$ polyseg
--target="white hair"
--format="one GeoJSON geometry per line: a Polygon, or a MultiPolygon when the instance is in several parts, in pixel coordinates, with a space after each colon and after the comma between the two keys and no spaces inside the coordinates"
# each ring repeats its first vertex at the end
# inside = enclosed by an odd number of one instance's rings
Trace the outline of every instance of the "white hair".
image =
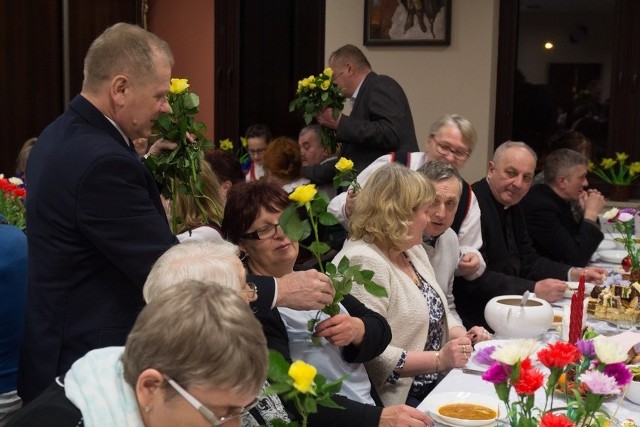
{"type": "Polygon", "coordinates": [[[147,303],[165,290],[172,287],[176,284],[188,280],[193,280],[202,282],[206,284],[215,284],[241,292],[244,286],[240,281],[239,275],[242,270],[242,265],[238,257],[239,251],[237,246],[224,240],[217,241],[189,242],[176,245],[165,252],[154,264],[143,287],[143,297],[147,303]]]}

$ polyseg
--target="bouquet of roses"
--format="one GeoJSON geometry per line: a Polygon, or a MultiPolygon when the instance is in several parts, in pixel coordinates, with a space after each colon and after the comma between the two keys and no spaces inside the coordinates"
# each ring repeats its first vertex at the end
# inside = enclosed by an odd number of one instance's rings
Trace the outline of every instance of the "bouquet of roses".
{"type": "MultiPolygon", "coordinates": [[[[307,238],[313,231],[314,241],[308,246],[300,245],[313,253],[318,263],[320,271],[327,274],[331,279],[335,290],[335,294],[332,303],[324,307],[321,311],[331,316],[338,314],[340,310],[338,305],[345,295],[350,294],[353,282],[363,285],[368,292],[377,296],[387,296],[385,288],[379,285],[372,280],[374,273],[370,270],[362,270],[359,265],[350,265],[349,259],[345,256],[339,262],[337,266],[331,263],[324,263],[322,257],[331,249],[328,244],[320,240],[319,225],[330,226],[338,224],[338,220],[327,209],[329,202],[328,196],[323,192],[318,192],[314,184],[298,186],[289,198],[293,203],[287,207],[280,217],[279,223],[285,234],[291,239],[299,242],[307,238]],[[305,208],[308,218],[301,220],[297,212],[298,208],[305,208]]],[[[319,320],[320,311],[317,316],[309,321],[308,330],[313,333],[316,324],[319,320]]],[[[311,337],[315,344],[319,344],[317,337],[311,337]]]]}
{"type": "MultiPolygon", "coordinates": [[[[333,70],[327,67],[322,73],[317,76],[312,75],[298,82],[296,97],[289,105],[289,111],[299,110],[303,112],[303,117],[306,125],[309,125],[316,116],[322,111],[327,108],[332,108],[334,118],[338,117],[344,106],[344,99],[339,88],[333,82],[333,70]]],[[[335,137],[335,130],[329,129],[323,126],[321,129],[321,141],[324,147],[330,147],[330,152],[336,152],[337,144],[335,137]]]]}
{"type": "Polygon", "coordinates": [[[24,230],[26,226],[25,208],[24,204],[26,196],[26,192],[24,182],[19,178],[15,177],[5,178],[3,174],[0,174],[0,212],[5,218],[8,223],[24,230]]]}
{"type": "Polygon", "coordinates": [[[510,425],[514,427],[555,426],[599,426],[603,418],[609,418],[601,406],[604,400],[611,395],[618,395],[631,380],[631,374],[624,361],[628,355],[616,345],[605,338],[588,333],[575,345],[560,341],[550,344],[545,348],[537,352],[537,359],[550,370],[544,387],[545,397],[545,405],[543,409],[534,407],[534,393],[544,385],[544,374],[532,364],[531,357],[539,344],[533,340],[516,340],[493,350],[489,356],[494,362],[482,377],[486,381],[493,383],[498,396],[507,406],[510,425]],[[557,390],[567,403],[563,413],[556,413],[558,408],[553,408],[553,397],[557,390]],[[513,387],[519,400],[510,403],[510,392],[513,387]]]}
{"type": "MultiPolygon", "coordinates": [[[[204,152],[214,145],[202,134],[206,129],[205,124],[195,120],[195,116],[199,111],[199,97],[188,90],[189,86],[187,79],[180,79],[172,78],[168,98],[168,102],[172,110],[170,114],[162,114],[154,121],[152,138],[163,139],[177,143],[179,147],[169,152],[164,152],[157,156],[150,156],[145,159],[145,163],[161,186],[163,196],[170,201],[177,192],[193,197],[204,219],[208,217],[199,199],[207,197],[203,192],[203,185],[200,179],[200,162],[204,157],[204,152]]],[[[181,222],[173,210],[172,203],[172,231],[176,234],[178,226],[181,222]]]]}

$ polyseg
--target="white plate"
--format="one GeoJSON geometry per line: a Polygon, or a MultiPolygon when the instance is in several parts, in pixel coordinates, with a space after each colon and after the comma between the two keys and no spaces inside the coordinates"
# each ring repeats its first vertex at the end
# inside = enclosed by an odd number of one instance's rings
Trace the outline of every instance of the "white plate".
{"type": "Polygon", "coordinates": [[[616,243],[612,240],[604,239],[597,248],[596,251],[609,250],[615,249],[616,247],[616,243]]]}
{"type": "MultiPolygon", "coordinates": [[[[566,282],[569,289],[565,290],[564,297],[567,298],[572,298],[574,291],[577,291],[579,283],[580,282],[566,282]]],[[[585,284],[585,297],[588,297],[593,289],[595,285],[595,284],[587,282],[585,284]]]]}
{"type": "Polygon", "coordinates": [[[465,392],[443,392],[439,393],[432,393],[427,396],[416,409],[427,412],[437,421],[443,424],[456,427],[464,426],[465,427],[492,426],[496,424],[495,420],[466,420],[450,418],[448,417],[444,418],[438,414],[438,408],[444,405],[452,403],[472,403],[482,405],[498,411],[498,417],[505,416],[507,412],[506,408],[502,402],[496,396],[465,392]]]}
{"type": "Polygon", "coordinates": [[[603,251],[599,251],[598,254],[601,260],[606,262],[618,264],[627,256],[627,252],[623,250],[605,250],[603,251]]]}

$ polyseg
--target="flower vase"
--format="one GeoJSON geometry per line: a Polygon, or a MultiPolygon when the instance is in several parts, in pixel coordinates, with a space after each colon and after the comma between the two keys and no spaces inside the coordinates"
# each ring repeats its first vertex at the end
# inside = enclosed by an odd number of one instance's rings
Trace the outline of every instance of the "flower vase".
{"type": "Polygon", "coordinates": [[[611,184],[609,194],[609,199],[613,201],[627,201],[630,199],[631,187],[630,185],[621,185],[611,184]]]}

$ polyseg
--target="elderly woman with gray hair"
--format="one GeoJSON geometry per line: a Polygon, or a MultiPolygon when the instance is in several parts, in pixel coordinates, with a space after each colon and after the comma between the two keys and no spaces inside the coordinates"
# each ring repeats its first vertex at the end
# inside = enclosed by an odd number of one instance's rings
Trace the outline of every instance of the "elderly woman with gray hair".
{"type": "Polygon", "coordinates": [[[9,422],[9,426],[127,426],[144,427],[220,425],[227,422],[231,425],[256,405],[258,394],[267,374],[267,351],[266,342],[259,323],[247,305],[237,296],[237,292],[220,286],[187,280],[165,290],[143,309],[136,321],[124,347],[110,347],[94,350],[75,362],[63,378],[59,377],[54,384],[39,397],[16,414],[9,422]]]}
{"type": "Polygon", "coordinates": [[[424,229],[429,221],[428,211],[435,197],[434,187],[422,174],[395,163],[389,163],[374,172],[358,196],[350,224],[350,238],[346,241],[343,250],[333,259],[336,263],[346,255],[352,264],[374,271],[373,280],[386,288],[388,297],[374,297],[361,287],[355,285],[351,293],[372,309],[385,316],[391,327],[393,339],[385,351],[373,360],[365,364],[370,377],[384,404],[389,405],[401,403],[417,406],[435,385],[440,372],[450,368],[465,366],[472,349],[470,339],[466,336],[449,339],[449,327],[455,323],[428,257],[421,244],[424,229]]]}

